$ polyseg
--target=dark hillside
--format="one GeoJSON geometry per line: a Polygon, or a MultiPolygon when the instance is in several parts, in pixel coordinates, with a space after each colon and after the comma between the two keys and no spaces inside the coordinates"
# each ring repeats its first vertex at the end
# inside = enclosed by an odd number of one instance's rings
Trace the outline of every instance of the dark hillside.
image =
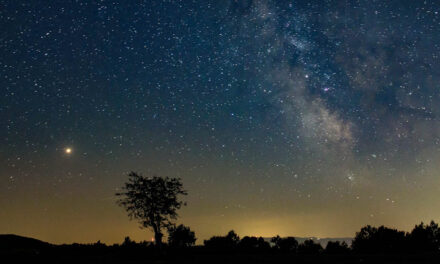
{"type": "Polygon", "coordinates": [[[13,255],[17,254],[24,255],[36,255],[40,254],[44,250],[49,250],[52,246],[51,244],[37,239],[31,238],[10,234],[2,234],[0,237],[0,255],[13,255]]]}

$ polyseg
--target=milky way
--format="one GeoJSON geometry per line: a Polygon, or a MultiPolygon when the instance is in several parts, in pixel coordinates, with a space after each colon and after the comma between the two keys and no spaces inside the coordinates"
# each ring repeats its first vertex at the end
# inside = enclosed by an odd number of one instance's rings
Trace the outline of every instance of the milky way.
{"type": "Polygon", "coordinates": [[[440,4],[435,1],[218,1],[62,1],[48,4],[44,1],[4,1],[0,13],[0,141],[0,205],[0,233],[18,233],[57,242],[102,240],[117,243],[127,234],[136,239],[148,239],[149,233],[138,228],[115,203],[114,195],[130,171],[182,178],[189,193],[187,207],[182,210],[180,221],[191,226],[201,239],[233,229],[244,235],[351,236],[364,224],[384,224],[407,229],[419,221],[438,220],[439,192],[440,78],[440,4]]]}

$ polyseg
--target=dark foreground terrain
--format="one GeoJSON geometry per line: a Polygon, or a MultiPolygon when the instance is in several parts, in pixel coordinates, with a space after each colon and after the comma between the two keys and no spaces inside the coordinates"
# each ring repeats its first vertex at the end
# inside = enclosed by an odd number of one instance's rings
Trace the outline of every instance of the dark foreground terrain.
{"type": "Polygon", "coordinates": [[[89,244],[54,245],[34,239],[11,235],[0,235],[0,249],[1,263],[160,263],[164,264],[169,263],[440,263],[440,254],[436,253],[401,254],[357,254],[349,251],[343,254],[331,254],[324,251],[315,254],[280,252],[269,248],[265,250],[247,249],[214,249],[203,246],[197,246],[183,249],[171,248],[165,246],[160,250],[148,243],[117,244],[110,246],[101,243],[89,244]]]}

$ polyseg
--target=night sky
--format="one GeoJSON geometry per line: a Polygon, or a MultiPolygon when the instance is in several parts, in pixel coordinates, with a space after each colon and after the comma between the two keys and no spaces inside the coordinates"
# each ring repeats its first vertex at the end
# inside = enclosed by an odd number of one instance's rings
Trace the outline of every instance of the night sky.
{"type": "Polygon", "coordinates": [[[186,198],[189,205],[181,210],[178,222],[190,225],[200,240],[234,229],[240,235],[272,236],[276,235],[332,237],[351,236],[364,225],[385,225],[408,230],[421,221],[440,220],[440,121],[440,3],[436,1],[254,1],[247,0],[183,1],[36,1],[0,0],[0,233],[14,233],[57,243],[84,242],[122,242],[125,235],[137,240],[150,240],[153,233],[139,228],[116,203],[116,193],[132,170],[147,175],[180,177],[189,194],[186,198]]]}

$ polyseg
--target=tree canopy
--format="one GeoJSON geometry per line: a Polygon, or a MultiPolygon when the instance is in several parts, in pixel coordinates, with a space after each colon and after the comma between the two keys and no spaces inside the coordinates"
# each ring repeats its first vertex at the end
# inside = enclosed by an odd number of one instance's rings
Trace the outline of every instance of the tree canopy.
{"type": "Polygon", "coordinates": [[[183,247],[189,247],[194,245],[196,240],[195,233],[196,232],[192,231],[189,227],[182,225],[177,226],[173,226],[168,228],[168,234],[169,232],[168,241],[169,246],[182,248],[183,247]]]}
{"type": "Polygon", "coordinates": [[[181,208],[185,203],[179,200],[179,195],[187,195],[179,178],[160,177],[156,176],[150,177],[146,177],[134,172],[128,173],[128,180],[124,185],[121,192],[116,193],[116,197],[120,197],[117,202],[121,206],[125,208],[130,218],[138,220],[142,227],[152,229],[155,235],[155,240],[157,245],[161,245],[162,241],[162,229],[173,225],[172,221],[178,218],[177,210],[181,208]]]}

